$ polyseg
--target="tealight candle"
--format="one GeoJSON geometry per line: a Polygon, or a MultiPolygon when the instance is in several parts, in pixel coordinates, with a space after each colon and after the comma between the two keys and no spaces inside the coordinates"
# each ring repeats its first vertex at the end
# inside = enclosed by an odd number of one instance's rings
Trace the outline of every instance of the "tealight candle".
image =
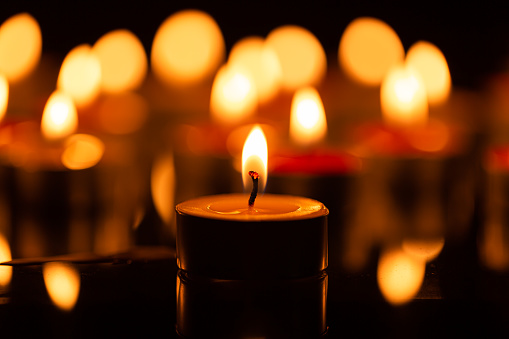
{"type": "MultiPolygon", "coordinates": [[[[238,279],[253,278],[265,275],[272,277],[287,278],[303,277],[318,274],[327,267],[327,220],[328,210],[321,202],[303,197],[267,194],[256,198],[258,186],[258,176],[251,172],[254,190],[252,194],[229,194],[201,197],[183,202],[176,206],[177,216],[177,259],[180,268],[195,274],[222,279],[238,279]]],[[[262,173],[260,191],[264,189],[266,180],[264,176],[266,163],[266,145],[261,152],[262,156],[245,153],[253,148],[249,144],[253,134],[262,133],[256,126],[246,141],[243,154],[244,163],[257,173],[262,173]]]]}

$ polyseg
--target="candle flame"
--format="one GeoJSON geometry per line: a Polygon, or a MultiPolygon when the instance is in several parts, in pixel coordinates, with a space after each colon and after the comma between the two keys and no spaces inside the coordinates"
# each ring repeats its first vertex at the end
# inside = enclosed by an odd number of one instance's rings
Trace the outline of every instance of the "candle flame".
{"type": "Polygon", "coordinates": [[[151,65],[154,72],[160,79],[170,84],[187,85],[199,82],[209,78],[224,60],[225,50],[224,40],[220,29],[216,22],[211,16],[204,12],[196,10],[185,10],[176,13],[167,18],[158,29],[153,41],[151,56],[151,65]]]}
{"type": "Polygon", "coordinates": [[[0,72],[4,74],[10,82],[16,82],[23,79],[35,69],[39,61],[42,51],[42,34],[38,23],[29,13],[22,13],[11,17],[0,26],[0,72]]]}
{"type": "Polygon", "coordinates": [[[143,46],[140,40],[131,32],[125,29],[119,29],[108,33],[103,36],[94,44],[93,49],[99,59],[101,66],[101,84],[104,91],[110,93],[116,93],[124,91],[137,89],[142,83],[145,77],[147,70],[147,57],[143,46]]]}
{"type": "Polygon", "coordinates": [[[86,106],[96,99],[100,91],[101,79],[101,64],[96,54],[89,45],[84,44],[76,47],[69,52],[63,61],[57,81],[57,85],[58,89],[70,95],[78,106],[86,106]]]}
{"type": "Polygon", "coordinates": [[[53,303],[61,310],[68,311],[72,310],[76,303],[79,295],[80,285],[80,275],[77,269],[70,264],[59,262],[48,262],[43,265],[43,276],[46,288],[53,303]]]}
{"type": "Polygon", "coordinates": [[[406,59],[406,63],[416,69],[420,74],[426,89],[430,105],[434,105],[442,103],[446,101],[451,91],[451,79],[448,65],[446,59],[438,47],[428,42],[423,41],[419,41],[412,46],[408,51],[406,59]]]}
{"type": "Polygon", "coordinates": [[[382,112],[386,121],[391,124],[398,125],[423,125],[428,120],[428,105],[426,91],[424,85],[418,72],[410,66],[400,65],[390,70],[382,83],[381,88],[381,104],[382,112]]]}
{"type": "Polygon", "coordinates": [[[424,278],[425,268],[425,261],[408,254],[401,249],[391,249],[383,252],[380,257],[378,264],[377,279],[380,290],[387,301],[394,305],[400,305],[408,302],[416,295],[420,288],[424,278]]]}
{"type": "MultiPolygon", "coordinates": [[[[4,262],[12,260],[11,252],[10,247],[6,238],[0,233],[0,262],[4,262]]],[[[12,277],[12,266],[2,265],[0,267],[0,287],[5,287],[9,285],[12,277]]]]}
{"type": "Polygon", "coordinates": [[[9,92],[9,85],[8,81],[6,77],[2,75],[0,75],[0,121],[4,118],[7,108],[8,104],[9,92]]]}
{"type": "Polygon", "coordinates": [[[64,93],[55,90],[49,98],[44,109],[43,116],[42,114],[41,129],[44,137],[50,140],[55,140],[64,138],[73,133],[77,129],[78,121],[76,108],[70,96],[64,93]]]}
{"type": "Polygon", "coordinates": [[[268,154],[267,141],[263,131],[260,126],[253,127],[245,142],[242,153],[242,173],[244,189],[251,191],[250,188],[252,184],[252,179],[248,172],[252,171],[258,172],[259,177],[259,191],[263,192],[265,188],[267,180],[267,170],[268,154]]]}
{"type": "Polygon", "coordinates": [[[245,68],[233,65],[225,65],[218,71],[213,84],[211,93],[210,106],[211,113],[214,119],[223,123],[238,123],[255,112],[257,105],[257,94],[251,74],[245,68]]]}
{"type": "Polygon", "coordinates": [[[267,44],[272,47],[277,54],[279,59],[282,71],[282,87],[289,92],[301,87],[318,85],[324,79],[327,68],[327,61],[325,52],[320,42],[311,32],[304,28],[299,26],[288,25],[279,27],[270,32],[266,40],[267,44]]]}
{"type": "Polygon", "coordinates": [[[325,138],[327,131],[327,126],[323,104],[319,94],[314,88],[310,87],[299,89],[295,94],[292,101],[290,123],[290,137],[294,143],[304,146],[307,146],[318,143],[325,138]]]}
{"type": "Polygon", "coordinates": [[[366,17],[356,19],[349,24],[342,35],[339,46],[338,55],[339,63],[347,75],[357,82],[370,86],[376,86],[380,84],[385,76],[388,70],[399,63],[403,62],[405,53],[403,46],[396,32],[388,25],[384,22],[378,19],[366,17]]]}

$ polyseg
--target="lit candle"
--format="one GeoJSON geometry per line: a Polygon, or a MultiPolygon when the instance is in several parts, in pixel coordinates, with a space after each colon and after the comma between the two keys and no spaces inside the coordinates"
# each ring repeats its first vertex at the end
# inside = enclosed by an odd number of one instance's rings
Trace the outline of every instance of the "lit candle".
{"type": "MultiPolygon", "coordinates": [[[[266,194],[255,198],[251,207],[253,197],[247,194],[226,194],[198,198],[186,201],[177,205],[177,259],[181,269],[197,274],[217,278],[228,278],[233,279],[258,277],[263,276],[273,278],[279,277],[292,278],[318,274],[327,267],[327,220],[328,210],[323,204],[315,200],[295,196],[266,194]]],[[[266,145],[256,145],[261,148],[261,155],[259,150],[253,153],[242,155],[246,163],[253,167],[247,171],[266,173],[266,145]]],[[[255,128],[246,142],[244,152],[252,151],[254,145],[249,145],[256,135],[263,134],[260,129],[255,128]]],[[[263,192],[266,179],[260,178],[259,190],[263,192]]]]}

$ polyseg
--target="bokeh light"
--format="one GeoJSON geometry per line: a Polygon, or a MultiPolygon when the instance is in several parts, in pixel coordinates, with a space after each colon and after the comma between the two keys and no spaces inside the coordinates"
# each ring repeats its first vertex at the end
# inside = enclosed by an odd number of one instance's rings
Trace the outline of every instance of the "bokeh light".
{"type": "Polygon", "coordinates": [[[324,79],[327,68],[326,54],[319,40],[309,31],[303,27],[291,25],[279,27],[270,32],[266,40],[267,44],[273,48],[277,54],[279,59],[282,71],[282,85],[284,90],[292,91],[305,86],[316,86],[324,79]]]}
{"type": "Polygon", "coordinates": [[[51,140],[61,139],[66,137],[73,133],[77,129],[78,121],[77,110],[70,96],[64,93],[56,91],[51,94],[44,109],[41,122],[41,129],[42,133],[46,139],[51,140]]]}
{"type": "Polygon", "coordinates": [[[176,13],[167,18],[158,29],[154,38],[151,53],[151,66],[154,73],[163,81],[175,85],[187,85],[199,82],[211,77],[224,60],[225,54],[225,47],[222,32],[213,18],[207,13],[196,10],[185,10],[176,13]]]}
{"type": "Polygon", "coordinates": [[[53,303],[60,309],[64,311],[69,311],[73,309],[78,299],[80,288],[80,273],[75,267],[70,264],[59,262],[48,262],[43,265],[43,275],[46,288],[49,295],[53,303]]]}
{"type": "Polygon", "coordinates": [[[93,167],[101,160],[104,152],[104,145],[101,140],[94,136],[86,134],[76,134],[69,137],[66,141],[64,151],[61,158],[63,165],[68,168],[74,170],[78,170],[93,167]]]}
{"type": "Polygon", "coordinates": [[[325,138],[327,131],[327,124],[323,104],[319,94],[315,88],[311,87],[307,87],[300,89],[295,93],[292,101],[290,121],[290,138],[295,144],[303,146],[309,146],[317,143],[321,141],[325,138]]]}
{"type": "Polygon", "coordinates": [[[384,22],[378,19],[369,17],[362,17],[356,19],[349,24],[343,33],[340,42],[338,52],[339,64],[348,76],[360,83],[371,86],[380,85],[388,70],[399,63],[403,62],[405,54],[403,46],[396,32],[388,25],[384,22]]]}
{"type": "Polygon", "coordinates": [[[101,65],[101,78],[102,90],[109,93],[115,93],[124,91],[137,89],[142,83],[145,78],[147,70],[147,57],[143,46],[141,42],[130,30],[120,29],[108,33],[103,36],[94,44],[93,49],[99,60],[101,65]]]}

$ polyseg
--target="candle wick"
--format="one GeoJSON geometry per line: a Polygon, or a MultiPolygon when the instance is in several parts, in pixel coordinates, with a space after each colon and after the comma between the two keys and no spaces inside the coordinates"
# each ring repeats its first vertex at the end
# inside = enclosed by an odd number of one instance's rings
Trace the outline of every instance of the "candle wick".
{"type": "Polygon", "coordinates": [[[258,190],[258,181],[259,175],[257,172],[253,171],[249,171],[248,174],[251,176],[253,183],[252,191],[248,203],[249,207],[253,207],[255,200],[257,196],[258,190]]]}

